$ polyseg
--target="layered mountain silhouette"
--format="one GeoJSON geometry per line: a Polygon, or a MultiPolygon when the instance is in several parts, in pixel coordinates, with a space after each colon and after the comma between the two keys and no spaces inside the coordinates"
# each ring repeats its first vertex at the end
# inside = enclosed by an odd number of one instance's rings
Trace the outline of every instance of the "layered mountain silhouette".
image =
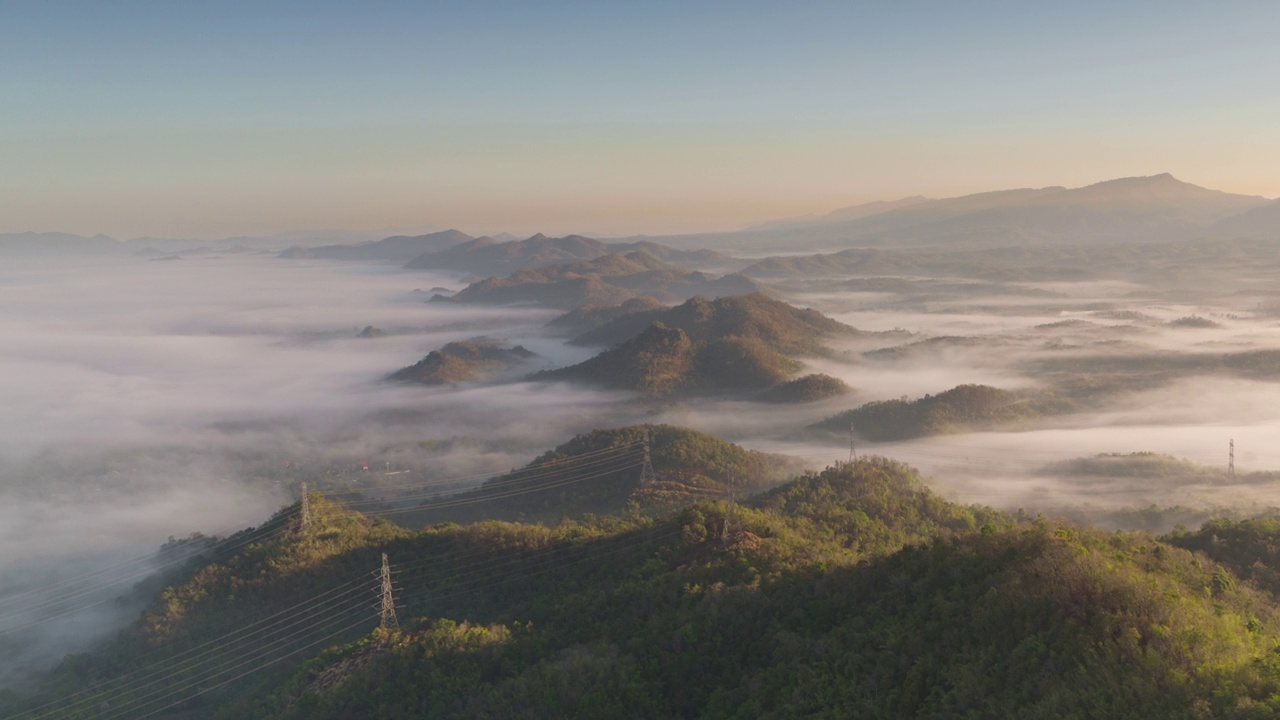
{"type": "Polygon", "coordinates": [[[532,304],[555,308],[570,309],[588,305],[616,305],[635,298],[650,297],[663,302],[679,302],[696,295],[721,296],[767,291],[766,286],[740,275],[717,276],[697,271],[690,271],[664,262],[644,252],[636,251],[625,255],[609,254],[592,260],[517,271],[505,277],[492,277],[472,284],[450,297],[436,296],[432,300],[465,303],[498,304],[532,304]]]}
{"type": "Polygon", "coordinates": [[[387,379],[394,381],[426,385],[440,385],[481,380],[495,373],[535,358],[535,354],[522,346],[507,347],[489,338],[479,337],[468,340],[452,342],[437,350],[432,351],[419,362],[392,373],[387,379]]]}
{"type": "Polygon", "coordinates": [[[749,226],[744,230],[777,230],[802,227],[840,221],[854,220],[917,204],[936,201],[935,199],[917,195],[892,201],[875,201],[838,209],[822,215],[811,215],[787,218],[760,223],[749,226]]]}
{"type": "Polygon", "coordinates": [[[451,230],[415,236],[394,236],[371,242],[353,245],[327,245],[316,247],[291,247],[280,254],[281,258],[298,259],[376,260],[405,263],[425,252],[444,249],[474,240],[471,236],[456,230],[451,230]]]}
{"type": "Polygon", "coordinates": [[[801,354],[817,354],[823,351],[823,340],[837,336],[850,336],[860,333],[856,329],[832,319],[815,310],[799,308],[759,293],[714,299],[695,297],[676,307],[644,310],[626,314],[575,338],[573,343],[580,345],[611,346],[620,344],[634,337],[650,325],[656,322],[681,330],[697,342],[726,337],[742,337],[762,341],[784,353],[801,354]]]}
{"type": "Polygon", "coordinates": [[[91,237],[55,232],[25,232],[21,233],[0,234],[0,256],[18,257],[35,256],[115,255],[125,253],[125,246],[120,242],[101,234],[91,237]]]}
{"type": "Polygon", "coordinates": [[[561,334],[575,336],[595,329],[626,315],[643,311],[664,310],[667,306],[651,297],[646,296],[625,301],[618,305],[587,305],[576,308],[550,321],[546,326],[561,334]]]}
{"type": "Polygon", "coordinates": [[[571,381],[605,387],[638,391],[649,397],[659,398],[679,394],[707,394],[766,390],[785,382],[802,368],[796,357],[826,352],[821,341],[838,335],[852,336],[859,331],[811,310],[796,308],[761,294],[710,300],[698,296],[673,309],[635,312],[606,324],[578,339],[581,344],[611,344],[620,337],[620,343],[577,365],[536,374],[530,379],[571,381]]]}
{"type": "Polygon", "coordinates": [[[1218,221],[1209,230],[1210,236],[1225,238],[1241,237],[1250,238],[1275,239],[1280,238],[1280,199],[1250,209],[1242,213],[1218,221]]]}
{"type": "Polygon", "coordinates": [[[760,491],[799,471],[803,463],[788,456],[751,451],[698,431],[666,425],[645,425],[596,430],[579,435],[536,458],[526,466],[493,478],[474,489],[453,495],[444,503],[428,502],[417,512],[401,514],[406,525],[419,526],[442,522],[475,522],[487,520],[514,520],[555,522],[587,513],[624,513],[629,507],[648,512],[724,496],[731,491],[760,491]],[[649,484],[641,484],[642,443],[647,437],[656,478],[649,484]]]}
{"type": "Polygon", "coordinates": [[[663,239],[670,244],[698,243],[738,249],[935,246],[975,248],[1020,245],[1135,243],[1245,234],[1256,237],[1280,237],[1280,218],[1262,213],[1233,226],[1230,219],[1273,203],[1265,198],[1221,192],[1183,182],[1167,173],[1153,176],[1121,178],[1078,188],[1053,187],[1005,190],[937,200],[910,198],[883,205],[871,204],[838,210],[822,217],[762,225],[737,232],[663,239]]]}
{"type": "Polygon", "coordinates": [[[845,207],[822,215],[780,219],[729,232],[632,238],[626,241],[607,242],[574,234],[555,239],[540,234],[521,240],[470,236],[453,229],[424,235],[398,235],[371,242],[341,245],[316,243],[369,234],[350,231],[310,231],[262,237],[235,237],[215,241],[138,238],[121,242],[105,236],[85,237],[63,233],[0,233],[0,255],[128,254],[149,246],[168,252],[205,245],[221,248],[236,244],[257,249],[293,244],[282,256],[393,261],[419,268],[497,275],[524,269],[640,250],[667,262],[705,268],[726,266],[732,259],[704,247],[729,248],[731,252],[858,247],[946,246],[971,248],[1030,245],[1142,243],[1197,239],[1280,239],[1280,204],[1262,197],[1228,193],[1197,186],[1165,174],[1120,178],[1077,188],[1059,186],[1002,190],[941,199],[917,196],[845,207]]]}
{"type": "Polygon", "coordinates": [[[486,276],[504,275],[521,270],[595,259],[611,255],[641,252],[665,262],[701,267],[723,266],[732,262],[731,258],[711,250],[680,250],[649,241],[622,243],[607,243],[577,234],[556,238],[537,234],[524,240],[500,242],[488,237],[475,238],[448,248],[427,250],[407,263],[407,268],[458,271],[486,276]]]}

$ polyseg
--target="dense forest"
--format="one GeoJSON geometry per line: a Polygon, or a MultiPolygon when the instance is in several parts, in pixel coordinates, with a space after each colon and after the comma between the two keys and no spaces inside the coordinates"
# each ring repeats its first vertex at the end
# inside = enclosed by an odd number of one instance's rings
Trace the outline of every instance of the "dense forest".
{"type": "MultiPolygon", "coordinates": [[[[793,479],[741,500],[715,493],[674,504],[532,524],[490,520],[406,528],[310,494],[305,526],[296,503],[260,527],[220,540],[200,539],[193,559],[136,623],[96,652],[66,658],[34,699],[8,698],[8,718],[171,718],[698,717],[1271,717],[1280,707],[1280,613],[1276,610],[1280,527],[1273,520],[1219,521],[1168,535],[1106,532],[1071,523],[953,504],[940,498],[907,466],[873,456],[793,479]],[[377,572],[383,552],[390,558],[398,623],[379,628],[377,572]]],[[[771,460],[700,434],[653,425],[585,434],[545,454],[531,468],[635,444],[649,430],[655,467],[713,480],[772,467],[771,460]]],[[[493,482],[519,482],[520,472],[493,482]]]]}
{"type": "Polygon", "coordinates": [[[901,399],[874,401],[832,416],[810,426],[814,430],[843,433],[852,428],[862,438],[874,441],[889,441],[1004,426],[1014,426],[1046,416],[1070,411],[1075,407],[1068,399],[1050,392],[1015,392],[984,385],[964,384],[934,395],[926,395],[915,400],[901,399]]]}
{"type": "Polygon", "coordinates": [[[387,378],[394,381],[431,385],[436,385],[479,380],[491,373],[532,359],[536,355],[522,346],[506,347],[489,338],[478,337],[465,341],[457,341],[449,343],[438,350],[433,350],[419,362],[390,374],[387,378]]]}
{"type": "MultiPolygon", "coordinates": [[[[858,336],[859,331],[810,309],[801,309],[758,293],[713,299],[697,296],[676,307],[647,309],[618,316],[577,337],[573,342],[584,345],[606,345],[610,348],[577,365],[534,374],[534,380],[563,380],[637,391],[651,398],[669,397],[676,393],[698,395],[770,390],[786,382],[803,367],[798,357],[830,354],[824,343],[829,338],[858,336]]],[[[766,398],[776,401],[806,401],[841,393],[843,382],[814,377],[798,385],[780,388],[766,398]]]]}

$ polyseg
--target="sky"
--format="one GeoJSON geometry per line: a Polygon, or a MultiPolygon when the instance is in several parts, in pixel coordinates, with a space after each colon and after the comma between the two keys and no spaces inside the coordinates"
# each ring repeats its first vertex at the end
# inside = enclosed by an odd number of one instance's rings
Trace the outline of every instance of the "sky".
{"type": "Polygon", "coordinates": [[[1194,184],[1241,193],[1280,197],[1279,93],[1275,92],[1280,4],[1269,2],[830,2],[396,2],[84,2],[0,0],[0,232],[56,231],[117,236],[215,237],[317,228],[454,227],[473,232],[628,234],[703,231],[917,194],[941,197],[1012,187],[1077,186],[1117,177],[1167,172],[1194,184]]]}

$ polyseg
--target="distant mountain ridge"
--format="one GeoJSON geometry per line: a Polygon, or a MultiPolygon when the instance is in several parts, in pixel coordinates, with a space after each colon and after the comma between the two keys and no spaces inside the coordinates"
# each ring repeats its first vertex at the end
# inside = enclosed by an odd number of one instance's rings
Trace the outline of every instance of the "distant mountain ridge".
{"type": "Polygon", "coordinates": [[[178,253],[183,254],[241,252],[277,252],[283,247],[303,249],[339,243],[349,243],[341,247],[354,247],[358,244],[367,244],[386,237],[385,231],[371,231],[319,229],[292,231],[259,236],[238,235],[219,238],[180,238],[144,236],[121,240],[102,234],[86,236],[60,232],[34,232],[0,233],[0,255],[45,256],[79,255],[92,256],[152,256],[178,253]]]}
{"type": "Polygon", "coordinates": [[[25,232],[21,233],[0,234],[0,255],[12,256],[117,255],[127,254],[125,244],[101,234],[89,237],[57,232],[25,232]]]}
{"type": "MultiPolygon", "coordinates": [[[[1230,219],[1274,203],[1266,198],[1228,193],[1189,184],[1165,173],[1153,176],[1120,178],[1077,188],[1053,187],[1003,190],[935,200],[903,201],[842,209],[825,216],[793,222],[766,223],[742,231],[656,238],[671,245],[709,245],[735,251],[871,247],[942,246],[971,249],[1018,245],[1136,243],[1211,237],[1229,237],[1233,227],[1230,219]]],[[[1280,210],[1271,215],[1259,211],[1252,222],[1234,226],[1236,232],[1258,237],[1280,236],[1280,210]]]]}
{"type": "Polygon", "coordinates": [[[473,239],[443,249],[429,249],[408,261],[406,268],[460,271],[485,276],[505,275],[518,271],[578,261],[590,261],[606,256],[641,252],[665,262],[701,266],[719,266],[731,263],[733,259],[712,250],[680,250],[646,240],[627,243],[609,243],[579,235],[551,238],[540,233],[523,240],[501,242],[485,237],[473,239]]]}
{"type": "Polygon", "coordinates": [[[743,229],[748,231],[759,230],[776,230],[794,227],[826,223],[834,221],[854,220],[925,202],[934,202],[933,198],[917,195],[890,201],[875,201],[837,209],[821,215],[811,215],[768,221],[751,225],[743,229]]]}
{"type": "Polygon", "coordinates": [[[1240,214],[1219,220],[1210,228],[1212,236],[1222,238],[1241,238],[1280,239],[1280,199],[1260,206],[1254,207],[1240,214]]]}
{"type": "Polygon", "coordinates": [[[738,492],[764,490],[803,466],[795,457],[751,451],[696,430],[666,425],[644,425],[595,430],[577,436],[532,460],[527,466],[493,478],[474,489],[451,496],[444,507],[434,509],[429,501],[420,512],[409,514],[405,521],[416,526],[442,522],[466,523],[487,520],[513,520],[554,522],[588,513],[625,513],[629,503],[641,511],[652,512],[699,500],[723,497],[730,489],[730,481],[736,477],[738,492]],[[640,483],[641,442],[648,442],[656,478],[649,486],[640,483]],[[590,481],[574,485],[574,493],[566,493],[557,477],[593,476],[590,481]],[[601,455],[612,451],[617,455],[604,455],[613,461],[601,463],[601,455]],[[546,467],[556,467],[549,483],[546,467]]]}
{"type": "Polygon", "coordinates": [[[320,257],[391,260],[424,269],[445,269],[484,275],[504,274],[525,268],[641,250],[668,262],[703,267],[725,265],[732,260],[707,246],[731,252],[769,252],[833,250],[853,247],[948,246],[959,249],[1025,245],[1140,243],[1197,239],[1280,239],[1280,200],[1213,190],[1184,182],[1167,173],[1148,176],[1125,177],[1074,188],[1057,186],[1000,190],[939,199],[915,196],[836,209],[826,214],[774,220],[733,231],[661,236],[638,236],[606,242],[576,234],[554,239],[540,234],[518,241],[503,233],[495,238],[474,238],[453,229],[421,235],[400,234],[373,240],[374,232],[330,230],[299,231],[258,237],[241,236],[210,240],[142,237],[120,242],[104,235],[89,237],[56,232],[0,234],[0,255],[130,254],[151,246],[164,253],[199,250],[222,251],[235,245],[261,250],[290,245],[311,250],[289,249],[287,257],[320,257]],[[407,257],[412,238],[440,238],[421,246],[419,254],[407,257]],[[468,246],[450,253],[445,252],[466,242],[468,246]]]}
{"type": "Polygon", "coordinates": [[[587,305],[616,305],[635,298],[650,297],[663,302],[678,302],[697,295],[723,296],[766,291],[764,284],[736,274],[719,277],[697,271],[690,271],[664,262],[642,251],[635,251],[625,255],[607,254],[590,260],[519,270],[505,277],[490,277],[472,284],[450,297],[438,296],[432,300],[462,303],[497,304],[532,304],[569,310],[587,305]]]}
{"type": "Polygon", "coordinates": [[[582,345],[613,346],[627,341],[656,321],[683,331],[696,341],[705,341],[728,336],[749,338],[762,341],[783,352],[817,354],[823,352],[822,339],[834,336],[850,336],[860,333],[856,329],[832,319],[815,310],[798,308],[760,293],[711,299],[695,297],[676,307],[638,311],[615,319],[574,339],[573,344],[582,345]]]}
{"type": "Polygon", "coordinates": [[[449,230],[415,236],[392,236],[380,240],[354,245],[337,244],[314,247],[292,247],[280,253],[279,257],[290,259],[310,258],[350,260],[380,260],[404,263],[428,251],[444,249],[474,240],[471,236],[456,230],[449,230]]]}

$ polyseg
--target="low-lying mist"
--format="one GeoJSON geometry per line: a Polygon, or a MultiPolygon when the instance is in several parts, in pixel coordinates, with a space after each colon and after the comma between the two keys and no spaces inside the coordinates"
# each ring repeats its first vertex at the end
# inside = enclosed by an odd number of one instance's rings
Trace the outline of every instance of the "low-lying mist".
{"type": "Polygon", "coordinates": [[[911,277],[843,278],[781,285],[784,299],[873,333],[831,341],[829,351],[804,359],[805,371],[839,377],[853,389],[845,395],[794,405],[759,403],[748,394],[645,400],[631,393],[519,380],[527,373],[581,362],[599,350],[570,346],[543,326],[559,313],[531,307],[490,307],[428,301],[437,288],[459,289],[462,277],[372,265],[243,256],[158,262],[134,259],[26,261],[6,267],[0,280],[7,301],[0,309],[0,399],[7,409],[0,430],[0,684],[11,685],[137,616],[160,546],[170,537],[229,532],[259,523],[297,497],[298,484],[394,499],[396,487],[415,484],[450,491],[514,468],[582,431],[639,422],[664,422],[692,427],[759,450],[795,454],[817,469],[849,456],[849,436],[809,426],[872,401],[915,400],[966,384],[989,385],[1053,410],[1019,415],[1016,422],[948,426],[942,431],[874,443],[855,435],[857,453],[883,455],[918,466],[936,491],[958,501],[1123,524],[1113,513],[1128,508],[1181,506],[1195,512],[1255,512],[1275,504],[1280,453],[1269,440],[1280,433],[1280,364],[1239,354],[1280,348],[1280,323],[1259,292],[1206,294],[1123,280],[1035,283],[911,277]],[[387,382],[386,376],[448,343],[479,336],[528,348],[537,355],[493,381],[431,386],[387,382]],[[1117,456],[1127,473],[1083,471],[1099,453],[1117,456]],[[1230,440],[1235,440],[1235,476],[1226,473],[1230,440]],[[93,575],[128,561],[131,572],[93,575]]]}
{"type": "Polygon", "coordinates": [[[153,554],[168,537],[229,532],[258,523],[295,498],[300,480],[317,487],[376,486],[382,473],[396,472],[396,482],[427,482],[466,475],[471,481],[524,464],[548,446],[619,417],[617,396],[573,387],[520,383],[491,387],[426,388],[388,383],[382,378],[450,341],[483,335],[521,343],[538,353],[529,370],[577,362],[590,353],[549,339],[540,327],[556,313],[536,309],[472,308],[428,302],[424,288],[462,286],[458,278],[366,265],[287,262],[256,256],[159,263],[133,259],[86,262],[59,259],[12,264],[3,272],[6,301],[0,311],[0,398],[7,409],[0,427],[0,684],[9,684],[112,631],[138,612],[140,599],[127,599],[150,561],[140,560],[130,571],[65,585],[100,568],[153,554]],[[358,337],[366,325],[384,330],[379,338],[358,337]]]}

